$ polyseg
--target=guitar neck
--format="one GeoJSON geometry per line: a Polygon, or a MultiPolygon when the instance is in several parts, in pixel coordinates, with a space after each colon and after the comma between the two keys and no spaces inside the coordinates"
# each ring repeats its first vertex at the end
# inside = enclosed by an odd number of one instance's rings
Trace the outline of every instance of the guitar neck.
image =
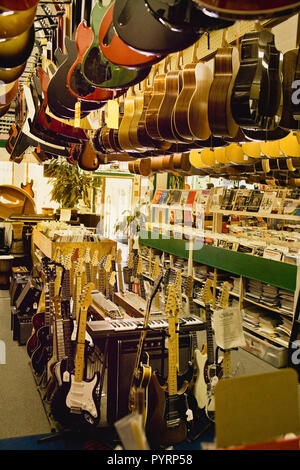
{"type": "Polygon", "coordinates": [[[87,283],[90,283],[91,281],[91,274],[90,263],[86,263],[86,271],[87,283]]]}
{"type": "Polygon", "coordinates": [[[213,338],[213,334],[211,320],[211,310],[209,305],[206,305],[206,326],[207,346],[207,361],[209,365],[213,364],[214,362],[214,351],[213,338]]]}
{"type": "Polygon", "coordinates": [[[177,362],[177,353],[178,345],[177,347],[178,338],[178,334],[176,330],[177,328],[177,318],[175,317],[169,318],[169,324],[168,331],[169,335],[168,346],[168,392],[169,396],[177,395],[177,375],[178,371],[177,362]]]}
{"type": "Polygon", "coordinates": [[[78,332],[77,337],[76,354],[75,361],[75,382],[82,382],[84,378],[85,351],[85,340],[86,332],[87,312],[87,308],[82,307],[80,311],[79,320],[78,332]]]}

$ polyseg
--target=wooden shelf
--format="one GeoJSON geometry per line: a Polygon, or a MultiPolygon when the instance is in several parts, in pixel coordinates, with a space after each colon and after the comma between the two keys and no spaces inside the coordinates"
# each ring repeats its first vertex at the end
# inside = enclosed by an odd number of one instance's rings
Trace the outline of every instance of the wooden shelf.
{"type": "Polygon", "coordinates": [[[284,315],[292,319],[293,319],[293,316],[294,315],[283,312],[279,309],[270,307],[264,304],[259,303],[252,300],[244,296],[243,300],[253,304],[261,308],[264,308],[268,310],[279,314],[284,315]]]}
{"type": "Polygon", "coordinates": [[[212,210],[211,212],[216,214],[220,214],[225,216],[229,216],[229,215],[233,216],[235,215],[239,216],[258,217],[274,219],[282,219],[299,221],[300,223],[300,216],[291,215],[291,216],[287,214],[278,214],[266,213],[256,212],[240,211],[222,210],[218,209],[220,210],[212,210]]]}
{"type": "Polygon", "coordinates": [[[258,328],[253,328],[247,325],[243,324],[243,329],[248,330],[251,332],[253,332],[264,338],[272,341],[286,348],[288,348],[288,341],[286,341],[278,337],[274,337],[263,332],[258,328]]]}
{"type": "Polygon", "coordinates": [[[53,259],[56,250],[58,247],[61,251],[61,255],[65,255],[73,251],[73,249],[78,248],[79,250],[79,257],[83,256],[84,253],[87,248],[90,248],[90,256],[92,257],[94,251],[98,249],[98,256],[99,260],[102,256],[108,255],[111,251],[112,247],[117,245],[117,242],[107,239],[97,242],[54,242],[49,238],[35,228],[34,227],[32,234],[32,241],[33,245],[40,249],[41,252],[46,256],[51,259],[53,259]]]}

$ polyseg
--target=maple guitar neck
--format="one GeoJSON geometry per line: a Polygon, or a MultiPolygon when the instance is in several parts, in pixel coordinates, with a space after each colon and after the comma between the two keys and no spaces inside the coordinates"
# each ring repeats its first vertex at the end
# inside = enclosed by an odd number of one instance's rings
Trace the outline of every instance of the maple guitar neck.
{"type": "Polygon", "coordinates": [[[74,378],[76,382],[82,382],[84,378],[84,374],[85,352],[85,342],[86,330],[87,314],[88,308],[82,306],[80,310],[79,321],[76,350],[75,365],[75,374],[74,378]]]}

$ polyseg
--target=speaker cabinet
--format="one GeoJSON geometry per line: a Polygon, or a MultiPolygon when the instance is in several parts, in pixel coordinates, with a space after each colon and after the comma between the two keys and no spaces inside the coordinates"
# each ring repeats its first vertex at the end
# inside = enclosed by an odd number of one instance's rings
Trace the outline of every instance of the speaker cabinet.
{"type": "MultiPolygon", "coordinates": [[[[107,420],[109,424],[112,424],[129,413],[128,406],[128,400],[130,385],[136,358],[139,336],[131,338],[110,338],[108,349],[107,389],[107,420]]],[[[163,377],[167,377],[168,369],[168,356],[167,351],[164,347],[165,342],[162,334],[154,332],[148,333],[144,345],[144,351],[148,353],[151,366],[153,371],[158,371],[163,377]]],[[[179,344],[180,352],[179,356],[180,368],[181,373],[185,372],[191,359],[191,352],[192,338],[190,333],[180,333],[179,338],[179,344]]]]}

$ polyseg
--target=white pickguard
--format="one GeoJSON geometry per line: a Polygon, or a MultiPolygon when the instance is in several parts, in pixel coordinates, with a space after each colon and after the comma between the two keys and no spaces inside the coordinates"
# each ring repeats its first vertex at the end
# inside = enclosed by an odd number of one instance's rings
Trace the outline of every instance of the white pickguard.
{"type": "Polygon", "coordinates": [[[202,353],[199,349],[195,349],[194,354],[197,371],[198,371],[196,380],[194,386],[194,395],[197,401],[199,408],[201,409],[205,408],[207,401],[207,385],[204,376],[204,370],[207,359],[207,353],[202,353]]]}
{"type": "Polygon", "coordinates": [[[98,380],[97,374],[90,382],[81,381],[83,382],[75,382],[75,378],[74,375],[71,375],[71,386],[68,394],[66,398],[66,404],[70,409],[75,408],[79,409],[83,411],[87,411],[93,417],[97,419],[98,413],[93,397],[93,391],[98,380]]]}

